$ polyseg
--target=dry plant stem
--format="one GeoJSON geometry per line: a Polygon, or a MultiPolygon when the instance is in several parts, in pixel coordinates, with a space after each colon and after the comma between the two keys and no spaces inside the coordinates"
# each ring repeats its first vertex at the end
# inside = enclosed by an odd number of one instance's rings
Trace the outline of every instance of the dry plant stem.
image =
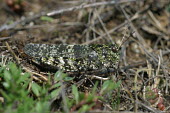
{"type": "MultiPolygon", "coordinates": [[[[146,80],[144,83],[145,84],[146,84],[151,80],[155,79],[156,77],[163,78],[166,76],[159,75],[157,76],[155,76],[146,80]]],[[[170,79],[170,77],[165,77],[168,79],[170,79]]],[[[165,83],[168,85],[170,83],[165,83]]]]}
{"type": "MultiPolygon", "coordinates": [[[[19,59],[11,48],[7,42],[5,42],[6,45],[8,50],[9,50],[16,60],[19,65],[20,63],[19,59]]],[[[41,75],[37,73],[35,73],[29,70],[23,66],[21,65],[25,71],[39,76],[45,80],[46,82],[48,79],[41,75]]],[[[30,76],[34,78],[32,79],[38,80],[40,80],[36,77],[32,76],[30,76]]]]}
{"type": "Polygon", "coordinates": [[[128,15],[125,11],[121,5],[120,8],[128,22],[128,23],[133,30],[135,32],[136,36],[141,43],[144,44],[144,47],[148,47],[147,46],[144,40],[140,34],[139,34],[137,30],[134,26],[132,22],[132,19],[131,21],[128,15]]]}
{"type": "MultiPolygon", "coordinates": [[[[27,72],[32,73],[30,74],[36,75],[43,79],[44,81],[48,81],[48,78],[38,73],[32,71],[25,67],[22,68],[27,72]]],[[[38,80],[40,79],[34,76],[32,77],[36,80],[38,80]]]]}
{"type": "Polygon", "coordinates": [[[91,30],[90,28],[94,28],[95,30],[95,26],[94,22],[96,18],[94,13],[94,16],[93,13],[94,9],[90,9],[88,16],[89,14],[88,19],[87,27],[88,26],[90,26],[86,28],[88,29],[85,29],[86,36],[84,37],[86,37],[86,41],[87,41],[91,40],[89,39],[91,30]]]}
{"type": "Polygon", "coordinates": [[[1,60],[2,60],[1,64],[2,63],[1,65],[2,67],[6,65],[8,59],[9,58],[4,56],[6,55],[0,54],[0,56],[2,56],[1,60]]]}
{"type": "MultiPolygon", "coordinates": [[[[109,104],[105,103],[104,102],[104,106],[107,107],[111,112],[113,110],[111,106],[109,104]]],[[[104,111],[105,112],[106,113],[106,111],[104,111]]],[[[110,112],[109,111],[109,113],[110,113],[110,112]]],[[[115,113],[115,112],[114,111],[114,113],[115,113]]],[[[120,112],[119,111],[119,113],[120,113],[120,112]]],[[[103,111],[102,112],[101,112],[102,113],[103,111]]]]}
{"type": "Polygon", "coordinates": [[[108,32],[108,31],[105,26],[100,16],[97,14],[97,16],[99,20],[99,21],[101,24],[103,28],[106,33],[107,37],[110,39],[109,42],[111,41],[112,44],[115,44],[112,38],[108,32]]]}
{"type": "Polygon", "coordinates": [[[135,1],[137,0],[121,0],[121,2],[110,1],[102,2],[98,2],[90,4],[83,4],[79,6],[72,7],[67,9],[57,10],[53,11],[49,13],[47,13],[47,16],[53,16],[57,14],[60,14],[64,12],[68,12],[77,10],[91,7],[95,7],[103,5],[111,5],[117,3],[122,3],[135,1]]]}
{"type": "Polygon", "coordinates": [[[137,101],[138,101],[137,94],[137,84],[138,72],[139,74],[140,70],[138,70],[135,75],[134,83],[135,91],[135,100],[134,105],[135,103],[134,107],[135,105],[134,112],[137,113],[138,106],[137,101]]]}
{"type": "Polygon", "coordinates": [[[11,48],[8,43],[9,42],[5,42],[6,45],[8,50],[9,50],[14,57],[17,63],[20,64],[20,60],[19,59],[11,48]]]}
{"type": "MultiPolygon", "coordinates": [[[[164,113],[162,111],[154,109],[151,107],[142,103],[138,101],[135,102],[138,103],[140,105],[141,105],[148,110],[154,113],[164,113]]],[[[135,101],[135,100],[126,96],[122,95],[121,96],[129,100],[134,101],[135,101]]]]}
{"type": "MultiPolygon", "coordinates": [[[[102,35],[102,33],[98,32],[95,28],[90,26],[89,28],[96,34],[98,35],[102,35]]],[[[91,41],[89,40],[90,41],[85,41],[87,42],[91,41]]],[[[96,38],[96,37],[95,36],[95,38],[96,38]]]]}
{"type": "Polygon", "coordinates": [[[156,18],[153,13],[149,10],[147,13],[148,13],[151,18],[154,22],[154,24],[153,25],[161,31],[162,31],[166,34],[167,33],[165,28],[164,30],[164,28],[161,24],[156,18]]]}
{"type": "Polygon", "coordinates": [[[145,52],[145,54],[146,52],[148,56],[152,57],[153,60],[157,63],[158,62],[157,58],[156,58],[145,49],[145,47],[148,47],[149,48],[146,44],[144,40],[140,34],[139,34],[137,30],[132,23],[124,9],[120,6],[121,9],[125,16],[128,21],[129,24],[133,30],[136,34],[137,39],[138,37],[139,42],[142,42],[140,43],[139,43],[141,47],[142,47],[145,52]]]}
{"type": "Polygon", "coordinates": [[[15,28],[18,24],[27,23],[32,21],[42,16],[45,16],[47,14],[45,12],[41,12],[41,13],[27,18],[23,19],[20,20],[15,22],[12,24],[8,25],[6,24],[1,26],[0,28],[0,32],[4,30],[9,30],[15,28]]]}
{"type": "Polygon", "coordinates": [[[0,37],[0,42],[2,40],[6,40],[11,38],[13,37],[0,37]]]}
{"type": "Polygon", "coordinates": [[[99,76],[91,75],[90,75],[92,79],[105,80],[103,81],[108,80],[111,78],[104,78],[99,76]]]}
{"type": "MultiPolygon", "coordinates": [[[[102,15],[102,11],[104,10],[104,6],[101,6],[101,7],[97,9],[95,8],[94,7],[93,17],[92,21],[93,19],[92,24],[94,26],[90,27],[95,29],[95,24],[96,25],[98,25],[100,23],[97,18],[98,18],[98,14],[99,15],[103,16],[101,18],[104,20],[108,20],[105,18],[107,17],[102,15]]],[[[93,32],[93,37],[96,38],[96,34],[97,33],[93,32]]],[[[99,36],[103,33],[99,31],[101,33],[98,33],[99,36]]],[[[108,14],[109,18],[111,15],[109,16],[108,14]]],[[[112,12],[111,10],[110,12],[112,12]]],[[[88,42],[87,40],[86,42],[88,42]]],[[[94,31],[94,30],[93,29],[93,31],[94,31]]],[[[96,31],[97,30],[95,30],[95,31],[96,31]]],[[[89,41],[90,41],[90,40],[89,39],[89,41]]]]}
{"type": "MultiPolygon", "coordinates": [[[[123,23],[112,29],[107,32],[109,34],[110,34],[124,26],[128,24],[130,22],[127,21],[123,23]]],[[[90,44],[102,39],[104,38],[102,37],[104,37],[108,34],[105,34],[107,33],[103,34],[96,38],[92,40],[91,40],[88,42],[82,43],[85,44],[90,44]]],[[[132,21],[140,17],[139,14],[143,12],[149,8],[147,6],[146,8],[139,11],[131,18],[128,20],[132,21]]]]}
{"type": "MultiPolygon", "coordinates": [[[[103,37],[104,37],[108,34],[104,33],[106,34],[103,34],[96,38],[92,40],[91,40],[88,42],[83,43],[84,45],[93,43],[99,40],[103,39],[103,37]]],[[[112,29],[107,32],[109,34],[110,34],[124,26],[128,24],[128,22],[125,22],[121,24],[112,29]]],[[[133,16],[130,20],[132,21],[139,17],[137,13],[136,15],[133,16]]]]}
{"type": "MultiPolygon", "coordinates": [[[[104,33],[106,34],[103,34],[96,38],[87,42],[83,43],[83,45],[90,44],[102,39],[104,38],[102,37],[104,37],[108,34],[104,33]]],[[[113,33],[113,32],[127,24],[127,22],[125,22],[116,27],[108,31],[109,34],[113,33]]]]}
{"type": "MultiPolygon", "coordinates": [[[[136,36],[141,43],[138,43],[143,49],[145,52],[147,56],[148,57],[152,59],[153,59],[153,60],[155,64],[156,65],[157,65],[159,61],[158,60],[155,56],[147,51],[145,47],[149,48],[146,44],[144,40],[140,34],[139,34],[137,30],[132,23],[124,9],[120,6],[121,9],[125,16],[128,21],[128,23],[129,23],[131,27],[134,31],[136,34],[136,36]]],[[[160,65],[163,70],[164,74],[164,75],[168,75],[167,74],[165,70],[165,66],[161,64],[162,65],[160,65]]]]}
{"type": "MultiPolygon", "coordinates": [[[[9,30],[15,28],[18,24],[27,23],[28,23],[42,16],[52,16],[63,13],[77,10],[85,8],[95,7],[103,5],[110,5],[115,4],[115,1],[112,1],[108,2],[97,2],[92,4],[88,4],[84,5],[76,6],[69,8],[65,9],[57,10],[50,12],[46,13],[48,12],[42,12],[38,14],[24,19],[17,21],[12,24],[8,25],[6,24],[1,26],[0,28],[0,32],[4,30],[9,30]]],[[[124,0],[120,2],[117,3],[122,3],[135,1],[137,0],[124,0]]]]}
{"type": "MultiPolygon", "coordinates": [[[[16,60],[19,65],[20,63],[19,59],[11,48],[7,42],[5,42],[6,45],[8,49],[14,57],[16,60]]],[[[33,72],[21,65],[25,71],[39,76],[42,78],[43,78],[43,80],[47,81],[48,79],[42,75],[37,73],[33,72]]],[[[37,80],[37,78],[33,76],[33,78],[37,80]]]]}
{"type": "MultiPolygon", "coordinates": [[[[159,74],[160,68],[161,60],[160,56],[158,56],[159,60],[158,65],[158,67],[156,71],[156,75],[154,76],[158,76],[159,74]]],[[[156,77],[154,80],[155,81],[154,84],[154,88],[158,87],[160,80],[160,79],[156,77]]]]}
{"type": "Polygon", "coordinates": [[[60,28],[60,26],[81,26],[79,27],[84,26],[85,26],[85,24],[80,22],[67,22],[63,23],[57,23],[53,24],[55,23],[49,24],[51,23],[38,25],[30,26],[25,26],[18,28],[14,28],[15,31],[19,31],[24,30],[32,29],[45,28],[58,27],[60,28]]]}

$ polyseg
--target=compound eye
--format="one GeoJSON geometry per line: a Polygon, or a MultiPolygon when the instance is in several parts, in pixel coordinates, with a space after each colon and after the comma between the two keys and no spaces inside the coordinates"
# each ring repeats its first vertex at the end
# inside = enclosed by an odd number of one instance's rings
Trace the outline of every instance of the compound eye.
{"type": "Polygon", "coordinates": [[[116,53],[117,51],[118,53],[118,48],[116,47],[112,47],[112,51],[116,53]]]}

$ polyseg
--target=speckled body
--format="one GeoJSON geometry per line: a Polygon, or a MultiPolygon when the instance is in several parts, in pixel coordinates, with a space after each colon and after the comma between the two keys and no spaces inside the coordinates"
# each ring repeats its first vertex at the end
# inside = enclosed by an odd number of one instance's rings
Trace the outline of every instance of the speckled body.
{"type": "Polygon", "coordinates": [[[24,48],[24,52],[29,56],[32,57],[32,61],[41,66],[45,68],[56,70],[58,70],[60,69],[66,72],[79,72],[99,70],[103,69],[112,68],[116,68],[119,60],[119,52],[117,46],[112,44],[108,45],[104,44],[81,45],[61,45],[63,44],[58,45],[52,44],[54,45],[42,44],[35,44],[29,43],[31,44],[27,44],[24,48]]]}

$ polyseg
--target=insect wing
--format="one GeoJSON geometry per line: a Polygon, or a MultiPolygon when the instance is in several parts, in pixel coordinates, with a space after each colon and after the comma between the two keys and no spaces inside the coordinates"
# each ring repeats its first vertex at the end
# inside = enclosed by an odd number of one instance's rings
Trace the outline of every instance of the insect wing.
{"type": "Polygon", "coordinates": [[[24,52],[28,55],[32,57],[56,57],[73,58],[82,58],[91,53],[92,51],[92,49],[88,47],[90,46],[84,45],[65,45],[61,44],[57,45],[39,44],[35,44],[29,43],[31,44],[27,44],[24,48],[24,52]]]}

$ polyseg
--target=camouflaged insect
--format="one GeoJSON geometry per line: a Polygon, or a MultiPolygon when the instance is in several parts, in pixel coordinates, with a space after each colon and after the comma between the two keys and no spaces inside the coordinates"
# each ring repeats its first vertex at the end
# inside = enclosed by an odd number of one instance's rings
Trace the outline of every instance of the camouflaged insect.
{"type": "Polygon", "coordinates": [[[27,55],[32,57],[32,61],[41,66],[45,68],[57,70],[61,69],[62,70],[66,72],[80,72],[100,70],[110,68],[114,68],[114,70],[117,66],[119,58],[119,53],[118,48],[116,45],[112,44],[106,45],[107,44],[102,44],[82,45],[61,45],[63,44],[58,45],[52,44],[54,45],[42,44],[35,44],[29,43],[31,44],[27,44],[24,48],[24,51],[27,55]]]}

